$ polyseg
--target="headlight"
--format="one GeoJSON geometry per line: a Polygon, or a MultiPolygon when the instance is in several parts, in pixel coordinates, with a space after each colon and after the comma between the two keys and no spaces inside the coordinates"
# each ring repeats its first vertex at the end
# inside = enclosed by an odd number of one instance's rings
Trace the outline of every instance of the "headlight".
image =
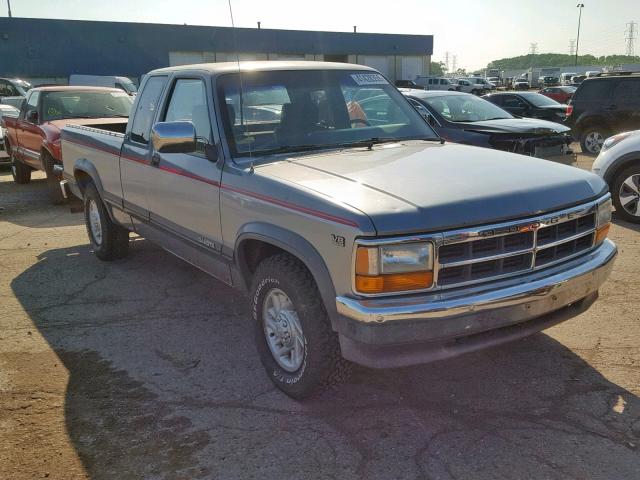
{"type": "Polygon", "coordinates": [[[604,141],[601,151],[604,151],[614,146],[619,143],[626,138],[630,136],[633,132],[624,132],[619,134],[618,134],[608,138],[604,141]]]}
{"type": "Polygon", "coordinates": [[[598,205],[596,216],[596,244],[599,244],[603,242],[607,236],[609,231],[612,213],[612,202],[610,198],[598,205]]]}
{"type": "Polygon", "coordinates": [[[412,242],[408,243],[392,244],[377,246],[359,246],[356,251],[355,288],[357,292],[365,294],[404,292],[427,289],[433,285],[433,245],[429,242],[412,242]]]}

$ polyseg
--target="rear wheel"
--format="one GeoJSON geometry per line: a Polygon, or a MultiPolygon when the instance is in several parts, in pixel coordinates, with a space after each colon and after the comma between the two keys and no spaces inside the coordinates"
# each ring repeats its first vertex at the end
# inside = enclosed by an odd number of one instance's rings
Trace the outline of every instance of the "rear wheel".
{"type": "Polygon", "coordinates": [[[112,221],[100,196],[94,184],[90,183],[85,187],[84,198],[84,211],[86,227],[90,241],[96,256],[102,260],[107,261],[115,260],[126,256],[128,252],[129,240],[129,231],[112,221]]]}
{"type": "Polygon", "coordinates": [[[590,126],[583,130],[580,139],[581,148],[582,152],[593,155],[597,155],[600,151],[605,140],[609,135],[608,131],[605,128],[597,126],[590,126]]]}
{"type": "Polygon", "coordinates": [[[634,223],[640,223],[640,164],[638,164],[627,168],[618,174],[613,181],[611,191],[613,203],[616,209],[616,214],[628,221],[634,223]]]}
{"type": "Polygon", "coordinates": [[[278,254],[263,260],[255,272],[251,291],[253,318],[256,342],[261,361],[270,379],[278,388],[291,397],[301,399],[323,390],[345,379],[352,365],[342,358],[337,334],[333,330],[313,278],[307,269],[295,258],[287,254],[278,254]]]}
{"type": "Polygon", "coordinates": [[[12,148],[10,152],[11,157],[10,161],[11,167],[11,171],[14,182],[18,184],[25,184],[30,182],[31,178],[31,168],[19,161],[16,157],[15,153],[12,148]]]}

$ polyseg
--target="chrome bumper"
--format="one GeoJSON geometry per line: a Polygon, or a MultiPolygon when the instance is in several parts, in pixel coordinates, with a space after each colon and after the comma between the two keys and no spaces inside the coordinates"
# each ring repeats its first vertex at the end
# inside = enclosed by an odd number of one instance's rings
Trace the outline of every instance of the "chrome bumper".
{"type": "MultiPolygon", "coordinates": [[[[605,242],[590,253],[554,267],[531,273],[524,277],[486,285],[405,297],[370,299],[356,299],[340,296],[336,298],[338,313],[347,318],[366,324],[382,324],[401,321],[435,319],[443,320],[463,317],[470,320],[474,317],[490,317],[489,312],[499,311],[504,323],[511,324],[526,321],[549,313],[582,299],[597,291],[609,275],[617,252],[615,244],[609,240],[605,242]]],[[[459,333],[464,334],[465,328],[459,333]]]]}

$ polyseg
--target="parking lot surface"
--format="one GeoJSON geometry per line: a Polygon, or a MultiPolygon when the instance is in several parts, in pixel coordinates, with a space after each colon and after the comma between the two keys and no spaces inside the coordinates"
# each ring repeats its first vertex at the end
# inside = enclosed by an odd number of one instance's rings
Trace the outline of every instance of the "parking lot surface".
{"type": "MultiPolygon", "coordinates": [[[[68,206],[50,206],[41,173],[28,185],[14,185],[8,171],[0,169],[0,479],[104,479],[317,479],[627,479],[640,478],[640,297],[637,272],[640,244],[639,227],[616,220],[610,235],[621,251],[612,276],[603,288],[599,301],[585,314],[522,341],[449,360],[416,367],[382,371],[357,368],[347,383],[319,398],[297,403],[276,390],[264,373],[253,345],[248,304],[246,298],[141,238],[132,242],[129,258],[111,263],[100,262],[89,250],[82,214],[70,214],[68,206]]],[[[588,168],[592,159],[581,156],[579,166],[588,168]]]]}

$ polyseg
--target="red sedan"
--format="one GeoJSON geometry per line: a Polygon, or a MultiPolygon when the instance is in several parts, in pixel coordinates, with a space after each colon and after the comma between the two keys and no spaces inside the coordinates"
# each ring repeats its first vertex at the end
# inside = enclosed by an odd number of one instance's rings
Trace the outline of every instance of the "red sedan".
{"type": "Polygon", "coordinates": [[[560,103],[566,104],[571,98],[573,94],[576,90],[576,87],[570,86],[557,86],[555,87],[548,87],[543,89],[539,91],[539,93],[555,100],[560,103]]]}

